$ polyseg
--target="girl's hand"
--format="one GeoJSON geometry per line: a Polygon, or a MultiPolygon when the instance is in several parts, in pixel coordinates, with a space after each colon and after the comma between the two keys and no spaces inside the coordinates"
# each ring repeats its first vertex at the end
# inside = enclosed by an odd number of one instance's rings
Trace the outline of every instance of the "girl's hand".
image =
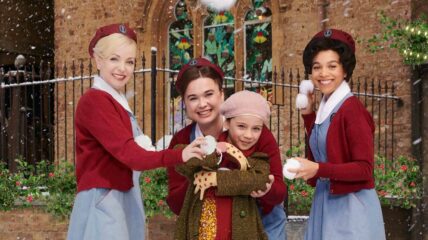
{"type": "Polygon", "coordinates": [[[289,169],[289,172],[296,173],[295,179],[296,178],[302,178],[305,180],[307,180],[315,176],[319,168],[319,164],[317,163],[304,158],[296,157],[294,158],[299,161],[301,166],[297,169],[289,169]]]}
{"type": "Polygon", "coordinates": [[[201,144],[205,143],[205,141],[203,137],[199,137],[194,140],[194,141],[184,148],[182,152],[182,156],[183,162],[187,162],[190,159],[194,157],[195,157],[201,160],[204,156],[205,153],[204,152],[200,147],[201,144]]]}
{"type": "Polygon", "coordinates": [[[250,196],[254,198],[258,198],[262,197],[267,194],[270,190],[274,181],[274,176],[270,174],[269,177],[270,182],[266,183],[266,190],[260,190],[251,192],[250,196]]]}
{"type": "Polygon", "coordinates": [[[300,109],[300,113],[304,115],[310,114],[314,111],[313,109],[313,105],[315,101],[315,96],[313,92],[311,92],[307,94],[308,100],[308,104],[306,108],[304,108],[300,109]]]}

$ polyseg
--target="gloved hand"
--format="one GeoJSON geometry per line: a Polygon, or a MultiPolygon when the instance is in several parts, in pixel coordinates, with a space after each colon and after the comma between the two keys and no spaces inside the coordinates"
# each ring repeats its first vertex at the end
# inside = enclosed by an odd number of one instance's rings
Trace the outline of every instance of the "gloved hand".
{"type": "Polygon", "coordinates": [[[202,200],[204,195],[205,190],[211,187],[217,186],[217,173],[213,171],[207,172],[209,171],[201,171],[194,174],[194,180],[193,184],[195,185],[195,189],[194,193],[196,194],[199,190],[200,192],[200,200],[202,200]]]}

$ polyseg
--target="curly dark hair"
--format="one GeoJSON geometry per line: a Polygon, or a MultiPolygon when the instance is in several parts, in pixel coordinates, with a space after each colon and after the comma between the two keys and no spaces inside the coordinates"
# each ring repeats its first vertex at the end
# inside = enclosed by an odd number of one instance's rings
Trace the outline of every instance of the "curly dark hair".
{"type": "Polygon", "coordinates": [[[332,50],[339,54],[339,60],[343,67],[346,73],[345,81],[349,81],[351,77],[356,64],[356,59],[355,55],[348,45],[338,40],[333,39],[329,38],[314,38],[309,42],[304,51],[303,56],[303,63],[307,74],[311,74],[312,72],[313,59],[319,52],[328,50],[332,50]]]}

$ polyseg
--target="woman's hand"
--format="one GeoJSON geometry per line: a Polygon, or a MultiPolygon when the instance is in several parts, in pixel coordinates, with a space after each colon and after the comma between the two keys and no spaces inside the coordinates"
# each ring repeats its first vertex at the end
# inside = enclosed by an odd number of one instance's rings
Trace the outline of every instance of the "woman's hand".
{"type": "Polygon", "coordinates": [[[296,178],[302,178],[305,180],[307,180],[315,176],[318,171],[319,167],[319,164],[317,163],[304,158],[296,157],[294,158],[299,161],[300,165],[300,168],[296,168],[294,169],[290,168],[289,171],[289,172],[296,173],[295,179],[296,178]]]}
{"type": "Polygon", "coordinates": [[[187,162],[190,159],[194,157],[195,157],[201,160],[204,156],[205,153],[204,152],[200,147],[201,144],[205,143],[205,141],[203,137],[199,137],[194,140],[194,141],[184,148],[182,152],[182,156],[183,162],[187,162]]]}
{"type": "Polygon", "coordinates": [[[266,183],[266,190],[263,191],[261,190],[251,192],[250,196],[254,198],[258,198],[262,197],[267,194],[270,190],[274,181],[274,176],[270,174],[269,177],[270,182],[266,183]]]}
{"type": "Polygon", "coordinates": [[[310,114],[314,111],[313,108],[313,104],[315,101],[315,96],[313,92],[311,92],[307,94],[308,102],[308,104],[306,108],[304,108],[300,109],[300,113],[304,115],[310,114]]]}

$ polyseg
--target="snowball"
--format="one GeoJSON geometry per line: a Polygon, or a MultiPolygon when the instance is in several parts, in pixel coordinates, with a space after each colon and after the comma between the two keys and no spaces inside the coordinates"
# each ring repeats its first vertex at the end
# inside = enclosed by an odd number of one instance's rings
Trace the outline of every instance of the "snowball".
{"type": "Polygon", "coordinates": [[[301,109],[303,109],[307,107],[308,103],[308,99],[307,95],[300,93],[299,93],[296,98],[296,108],[301,109]]]}
{"type": "Polygon", "coordinates": [[[154,151],[156,150],[152,143],[151,139],[146,135],[142,134],[134,138],[134,141],[141,147],[148,151],[154,151]]]}
{"type": "Polygon", "coordinates": [[[311,80],[302,80],[299,87],[299,92],[306,95],[309,93],[312,93],[314,89],[314,86],[311,80]]]}
{"type": "Polygon", "coordinates": [[[217,143],[214,137],[210,135],[208,135],[204,137],[205,139],[205,143],[201,145],[202,152],[203,150],[207,156],[208,155],[214,152],[216,148],[217,144],[217,143]]]}
{"type": "Polygon", "coordinates": [[[217,11],[217,12],[229,10],[235,4],[236,0],[201,0],[201,3],[206,6],[212,10],[217,11]]]}
{"type": "Polygon", "coordinates": [[[301,166],[300,162],[297,160],[293,158],[289,158],[291,159],[287,159],[286,162],[283,167],[283,174],[286,178],[291,180],[295,178],[296,173],[293,173],[289,172],[289,169],[299,169],[301,166]]]}
{"type": "Polygon", "coordinates": [[[164,136],[157,141],[156,146],[156,150],[160,151],[161,150],[167,149],[169,146],[173,136],[171,135],[166,135],[164,136]]]}

